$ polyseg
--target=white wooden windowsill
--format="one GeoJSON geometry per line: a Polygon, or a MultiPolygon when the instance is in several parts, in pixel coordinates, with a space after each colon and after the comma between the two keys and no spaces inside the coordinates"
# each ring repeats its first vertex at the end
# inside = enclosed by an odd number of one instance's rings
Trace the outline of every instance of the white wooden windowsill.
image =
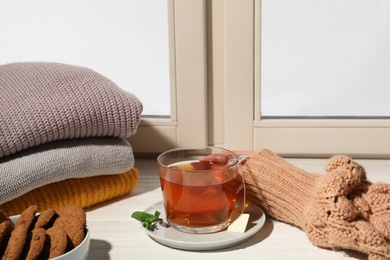
{"type": "MultiPolygon", "coordinates": [[[[201,252],[178,250],[161,245],[150,238],[142,229],[139,222],[130,217],[132,212],[144,209],[150,205],[162,201],[159,181],[155,159],[136,158],[136,168],[140,171],[139,181],[135,189],[127,196],[94,207],[87,210],[87,219],[91,234],[89,260],[96,259],[106,260],[137,259],[202,259],[222,260],[233,259],[331,259],[366,259],[366,256],[357,252],[345,251],[336,251],[319,248],[311,244],[304,232],[297,228],[268,218],[263,228],[248,240],[231,248],[205,252],[201,252]]],[[[366,168],[368,178],[374,182],[380,181],[390,183],[390,160],[356,160],[366,168]]],[[[327,159],[287,159],[293,164],[307,171],[323,173],[327,159]]]]}

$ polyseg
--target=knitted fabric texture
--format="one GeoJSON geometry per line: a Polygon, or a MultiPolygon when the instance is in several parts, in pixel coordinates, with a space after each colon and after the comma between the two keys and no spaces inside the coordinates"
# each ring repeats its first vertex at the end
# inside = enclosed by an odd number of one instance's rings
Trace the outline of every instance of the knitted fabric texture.
{"type": "Polygon", "coordinates": [[[116,84],[94,71],[87,68],[56,63],[32,62],[14,63],[0,66],[0,158],[40,144],[56,140],[92,137],[114,137],[127,138],[135,133],[139,123],[142,110],[142,104],[135,96],[120,89],[116,84]]]}
{"type": "Polygon", "coordinates": [[[308,173],[292,165],[269,150],[263,150],[247,161],[243,168],[243,174],[246,184],[248,199],[263,208],[268,215],[276,219],[296,226],[304,230],[312,243],[320,247],[335,249],[350,249],[360,251],[368,254],[369,259],[390,259],[390,246],[389,242],[390,236],[390,185],[377,183],[373,184],[367,180],[364,168],[345,156],[337,156],[330,159],[326,168],[326,174],[320,174],[308,173]]]}
{"type": "Polygon", "coordinates": [[[128,172],[114,175],[107,175],[82,178],[77,178],[69,179],[54,183],[42,186],[8,202],[0,205],[0,209],[10,215],[15,215],[19,214],[30,205],[38,205],[40,212],[50,208],[58,209],[63,206],[71,204],[77,205],[83,208],[87,208],[100,203],[119,197],[126,195],[134,189],[138,181],[138,170],[132,167],[128,172]]]}
{"type": "Polygon", "coordinates": [[[82,139],[64,140],[47,143],[0,159],[0,204],[4,203],[38,187],[51,183],[71,178],[78,178],[89,177],[98,175],[117,174],[123,173],[134,167],[134,158],[131,145],[125,139],[109,137],[103,138],[88,138],[82,139]]]}

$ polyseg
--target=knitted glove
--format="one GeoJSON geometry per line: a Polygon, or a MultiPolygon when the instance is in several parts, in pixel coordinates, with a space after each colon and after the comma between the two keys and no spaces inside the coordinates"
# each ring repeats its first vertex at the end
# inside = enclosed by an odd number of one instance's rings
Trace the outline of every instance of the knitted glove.
{"type": "Polygon", "coordinates": [[[368,181],[363,167],[354,162],[346,156],[337,156],[330,159],[326,168],[326,174],[318,174],[308,173],[292,165],[269,150],[263,150],[247,161],[243,168],[243,174],[246,184],[248,199],[258,205],[270,216],[276,219],[296,226],[304,230],[312,243],[320,247],[335,249],[350,249],[367,253],[369,259],[390,259],[390,185],[384,184],[373,184],[368,181]]]}

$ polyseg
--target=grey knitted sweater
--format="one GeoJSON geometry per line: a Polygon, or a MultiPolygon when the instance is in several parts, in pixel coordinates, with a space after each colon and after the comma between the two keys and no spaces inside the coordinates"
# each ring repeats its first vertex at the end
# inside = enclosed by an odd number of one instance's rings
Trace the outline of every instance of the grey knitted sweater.
{"type": "Polygon", "coordinates": [[[87,68],[63,64],[38,62],[34,63],[29,62],[0,65],[0,158],[48,142],[59,140],[92,137],[116,137],[125,138],[133,135],[136,131],[139,123],[142,110],[142,103],[132,94],[124,91],[111,81],[98,73],[87,68]]]}
{"type": "Polygon", "coordinates": [[[72,178],[80,178],[104,175],[120,174],[126,172],[134,166],[134,158],[131,145],[125,140],[121,138],[108,138],[100,137],[98,138],[91,138],[67,140],[63,140],[51,142],[27,149],[12,155],[0,158],[0,204],[4,203],[12,199],[19,197],[27,192],[44,185],[72,178]]]}

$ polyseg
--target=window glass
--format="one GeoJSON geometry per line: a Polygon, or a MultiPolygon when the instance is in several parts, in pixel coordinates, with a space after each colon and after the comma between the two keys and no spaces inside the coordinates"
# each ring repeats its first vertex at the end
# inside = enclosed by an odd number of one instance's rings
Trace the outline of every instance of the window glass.
{"type": "Polygon", "coordinates": [[[151,0],[134,0],[130,1],[118,0],[56,0],[6,0],[0,2],[0,30],[1,34],[0,49],[0,64],[13,62],[42,61],[59,62],[88,67],[109,78],[123,89],[136,95],[142,102],[144,106],[143,116],[170,116],[170,94],[168,40],[168,22],[167,1],[151,0]]]}
{"type": "Polygon", "coordinates": [[[261,118],[274,117],[384,117],[390,116],[390,88],[388,87],[390,80],[390,2],[385,0],[360,1],[352,0],[263,0],[261,10],[261,118]]]}

